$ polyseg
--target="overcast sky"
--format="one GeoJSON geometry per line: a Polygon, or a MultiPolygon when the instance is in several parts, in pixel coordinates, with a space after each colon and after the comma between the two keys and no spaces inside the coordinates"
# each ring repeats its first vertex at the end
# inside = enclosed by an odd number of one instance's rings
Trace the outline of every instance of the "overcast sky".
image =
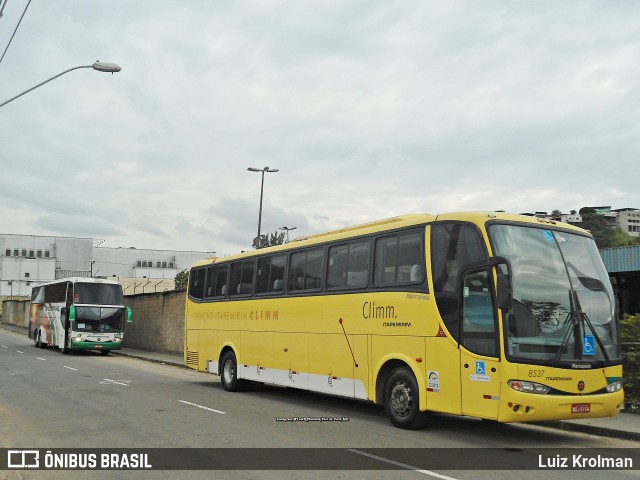
{"type": "MultiPolygon", "coordinates": [[[[0,108],[0,233],[77,236],[105,239],[103,246],[212,251],[222,255],[248,249],[257,230],[261,174],[248,172],[247,167],[275,167],[281,171],[265,175],[262,233],[295,226],[294,237],[407,213],[437,213],[464,210],[504,210],[517,213],[605,205],[640,208],[640,12],[636,1],[557,1],[291,1],[33,0],[0,67],[0,103],[64,70],[98,60],[119,63],[123,71],[112,75],[88,69],[73,71],[0,108]]],[[[0,56],[28,0],[9,0],[0,21],[0,56]]]]}

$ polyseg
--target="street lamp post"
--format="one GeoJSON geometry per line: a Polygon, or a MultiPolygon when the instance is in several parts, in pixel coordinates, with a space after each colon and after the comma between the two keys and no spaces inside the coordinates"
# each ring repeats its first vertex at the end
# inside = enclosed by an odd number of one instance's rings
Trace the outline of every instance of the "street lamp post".
{"type": "Polygon", "coordinates": [[[280,230],[284,230],[286,231],[286,235],[287,243],[289,242],[289,231],[297,229],[297,227],[290,227],[284,226],[279,228],[280,230]]]}
{"type": "Polygon", "coordinates": [[[246,170],[253,172],[262,172],[261,189],[260,195],[259,218],[258,224],[257,243],[257,249],[261,248],[260,247],[261,222],[262,210],[263,197],[264,177],[264,173],[266,172],[270,173],[274,173],[279,171],[279,169],[271,169],[267,166],[262,169],[252,168],[254,167],[250,167],[246,170]]]}
{"type": "Polygon", "coordinates": [[[97,61],[91,65],[79,66],[66,70],[23,92],[0,104],[0,108],[1,107],[45,84],[65,74],[74,70],[86,68],[91,68],[98,71],[110,73],[115,73],[120,71],[121,67],[115,63],[101,62],[97,61]]]}

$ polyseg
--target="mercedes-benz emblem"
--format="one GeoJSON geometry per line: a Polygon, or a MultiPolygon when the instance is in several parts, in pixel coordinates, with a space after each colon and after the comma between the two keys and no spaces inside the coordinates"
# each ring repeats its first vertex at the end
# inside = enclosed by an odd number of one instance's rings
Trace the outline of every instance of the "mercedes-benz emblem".
{"type": "Polygon", "coordinates": [[[583,391],[585,388],[585,382],[581,380],[578,383],[577,387],[579,391],[583,391]]]}

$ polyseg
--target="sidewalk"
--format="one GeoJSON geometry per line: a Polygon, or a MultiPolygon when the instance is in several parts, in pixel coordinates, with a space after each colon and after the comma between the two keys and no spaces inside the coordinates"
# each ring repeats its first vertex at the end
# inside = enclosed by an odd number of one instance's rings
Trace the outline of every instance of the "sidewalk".
{"type": "MultiPolygon", "coordinates": [[[[640,441],[640,413],[627,413],[623,412],[614,417],[590,419],[556,421],[535,423],[536,425],[568,431],[574,431],[593,435],[623,439],[627,440],[640,441]]],[[[183,356],[178,354],[162,353],[130,348],[124,348],[112,352],[112,354],[126,356],[156,363],[185,368],[189,368],[185,365],[183,356]]],[[[0,329],[6,329],[22,334],[26,334],[26,328],[11,325],[0,322],[0,329]]]]}

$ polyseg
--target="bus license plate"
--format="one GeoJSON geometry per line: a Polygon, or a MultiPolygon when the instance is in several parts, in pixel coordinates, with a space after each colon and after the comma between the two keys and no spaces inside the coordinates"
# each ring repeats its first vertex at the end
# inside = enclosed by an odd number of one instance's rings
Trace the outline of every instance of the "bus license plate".
{"type": "Polygon", "coordinates": [[[572,404],[572,413],[590,413],[590,404],[572,404]]]}

